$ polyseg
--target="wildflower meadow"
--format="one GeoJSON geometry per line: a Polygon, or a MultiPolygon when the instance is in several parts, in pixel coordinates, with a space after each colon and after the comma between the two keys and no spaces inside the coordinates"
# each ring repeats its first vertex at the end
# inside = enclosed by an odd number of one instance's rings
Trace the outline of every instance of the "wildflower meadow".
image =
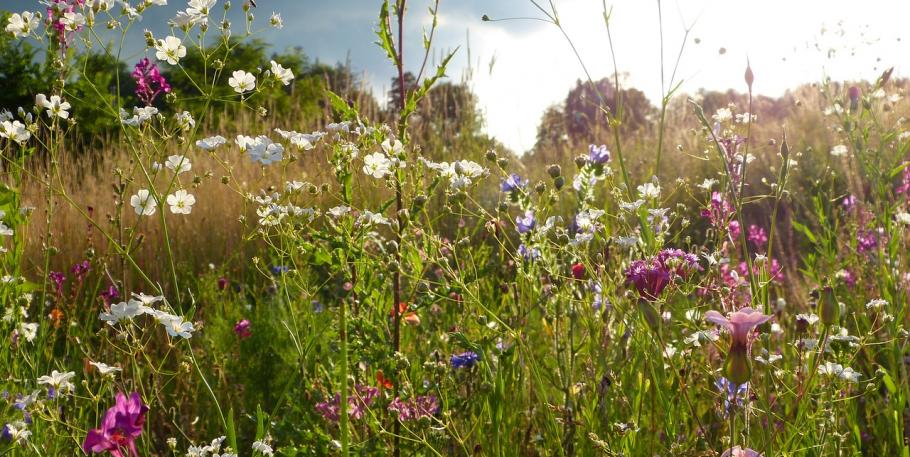
{"type": "MultiPolygon", "coordinates": [[[[595,81],[579,57],[580,80],[565,104],[544,114],[533,151],[517,155],[486,132],[470,86],[448,76],[453,57],[470,50],[436,47],[447,1],[365,0],[374,16],[371,48],[395,74],[387,101],[381,104],[349,68],[311,62],[299,49],[276,53],[260,37],[265,31],[312,24],[286,16],[270,0],[43,0],[29,9],[3,12],[0,51],[0,216],[0,456],[294,456],[315,455],[468,456],[910,456],[908,318],[910,219],[910,81],[882,68],[860,82],[822,79],[778,99],[753,94],[753,86],[771,75],[745,62],[729,93],[685,93],[671,76],[656,106],[625,83],[614,60],[612,76],[595,81]],[[148,24],[166,4],[179,10],[164,24],[148,24]],[[410,22],[423,24],[423,36],[406,33],[410,22]]],[[[555,2],[529,1],[547,27],[562,32],[564,53],[576,49],[555,2]]],[[[608,3],[591,2],[591,13],[603,16],[603,57],[609,61],[614,49],[615,17],[608,3]]],[[[505,20],[485,15],[477,23],[505,20]]]]}

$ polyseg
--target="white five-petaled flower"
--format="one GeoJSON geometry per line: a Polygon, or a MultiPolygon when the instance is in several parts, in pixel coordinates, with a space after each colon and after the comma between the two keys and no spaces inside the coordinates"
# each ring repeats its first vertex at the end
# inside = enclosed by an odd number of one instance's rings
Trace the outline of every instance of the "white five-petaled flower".
{"type": "Polygon", "coordinates": [[[166,38],[157,40],[155,45],[156,51],[156,58],[159,60],[163,60],[173,65],[177,64],[181,58],[185,57],[187,51],[185,46],[183,46],[181,40],[174,36],[167,36],[166,38]]]}
{"type": "Polygon", "coordinates": [[[60,23],[64,25],[67,31],[75,31],[82,27],[85,23],[85,17],[81,13],[73,12],[66,12],[60,19],[60,23]]]}
{"type": "Polygon", "coordinates": [[[58,95],[52,95],[49,99],[43,94],[38,94],[36,97],[36,105],[46,109],[46,113],[49,118],[59,117],[66,120],[69,116],[68,110],[71,108],[71,104],[67,102],[58,95]]]}
{"type": "Polygon", "coordinates": [[[246,152],[250,155],[250,159],[263,165],[269,165],[272,163],[281,161],[283,157],[284,147],[280,143],[276,143],[263,134],[255,138],[244,135],[238,135],[234,141],[240,148],[241,152],[246,152]]]}
{"type": "Polygon", "coordinates": [[[0,123],[0,138],[7,138],[20,144],[24,144],[30,138],[31,134],[28,130],[27,126],[16,120],[13,121],[5,120],[0,123]]]}
{"type": "Polygon", "coordinates": [[[138,215],[152,216],[156,212],[157,202],[148,189],[140,189],[137,193],[130,198],[130,203],[138,215]]]}
{"type": "Polygon", "coordinates": [[[102,312],[98,315],[100,319],[111,325],[124,320],[130,320],[147,312],[147,307],[142,304],[142,302],[135,300],[129,300],[129,301],[112,304],[109,312],[102,312]]]}
{"type": "Polygon", "coordinates": [[[223,137],[219,135],[214,136],[195,141],[196,146],[202,149],[207,150],[213,150],[219,146],[227,143],[227,140],[223,137]]]}
{"type": "Polygon", "coordinates": [[[168,314],[163,314],[157,318],[161,324],[164,325],[166,331],[171,337],[175,337],[179,336],[186,339],[192,337],[192,333],[194,330],[194,325],[190,322],[184,321],[182,317],[168,314]]]}
{"type": "Polygon", "coordinates": [[[283,28],[283,21],[281,16],[280,13],[274,12],[271,15],[269,22],[271,26],[277,29],[279,29],[283,28]]]}
{"type": "Polygon", "coordinates": [[[91,361],[90,364],[95,367],[102,376],[113,376],[117,372],[122,371],[122,368],[108,365],[104,363],[100,362],[91,361]]]}
{"type": "Polygon", "coordinates": [[[179,175],[192,169],[192,165],[189,159],[184,155],[172,155],[168,157],[165,163],[165,166],[179,175]]]}
{"type": "Polygon", "coordinates": [[[75,372],[60,372],[54,369],[51,374],[42,376],[38,378],[38,384],[45,385],[56,390],[58,392],[65,392],[72,391],[75,387],[70,380],[75,376],[75,372]]]}
{"type": "Polygon", "coordinates": [[[831,362],[827,362],[818,366],[818,372],[825,375],[838,377],[847,381],[855,383],[859,381],[861,375],[850,367],[844,367],[839,364],[831,362]]]}
{"type": "Polygon", "coordinates": [[[386,155],[378,152],[374,152],[364,157],[363,172],[366,174],[378,179],[384,178],[391,173],[391,169],[392,163],[386,155]]]}
{"type": "Polygon", "coordinates": [[[395,139],[394,142],[389,139],[387,139],[382,142],[381,147],[384,152],[389,155],[396,155],[402,152],[403,148],[403,144],[399,140],[395,139]]]}
{"type": "Polygon", "coordinates": [[[831,149],[831,155],[834,156],[843,156],[847,154],[848,153],[848,149],[846,145],[840,144],[835,146],[831,149]]]}
{"type": "Polygon", "coordinates": [[[660,186],[650,182],[637,186],[640,197],[644,199],[657,198],[660,196],[660,186]]]}
{"type": "Polygon", "coordinates": [[[30,35],[38,26],[40,16],[29,11],[26,11],[20,14],[16,13],[12,14],[9,19],[4,31],[11,33],[16,37],[25,37],[30,35]]]}
{"type": "Polygon", "coordinates": [[[187,192],[186,190],[181,189],[172,194],[167,196],[166,201],[169,206],[172,213],[177,214],[191,214],[193,204],[195,204],[195,197],[187,192]]]}
{"type": "Polygon", "coordinates": [[[261,453],[264,455],[271,456],[273,455],[273,451],[272,447],[262,440],[258,440],[252,443],[252,449],[261,453]]]}
{"type": "Polygon", "coordinates": [[[292,79],[294,79],[294,75],[290,69],[285,68],[274,60],[271,60],[270,63],[272,75],[277,79],[284,85],[289,85],[292,79]]]}
{"type": "Polygon", "coordinates": [[[242,70],[237,70],[232,73],[232,77],[229,78],[228,82],[235,92],[242,94],[255,89],[256,77],[252,74],[242,70]]]}

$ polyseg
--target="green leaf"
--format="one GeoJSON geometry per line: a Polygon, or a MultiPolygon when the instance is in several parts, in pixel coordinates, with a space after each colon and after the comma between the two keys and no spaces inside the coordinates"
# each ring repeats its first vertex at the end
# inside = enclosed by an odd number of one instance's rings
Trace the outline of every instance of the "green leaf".
{"type": "Polygon", "coordinates": [[[808,240],[814,244],[817,244],[817,239],[813,232],[806,226],[799,222],[795,220],[791,220],[791,224],[794,229],[795,230],[803,234],[808,240]]]}
{"type": "Polygon", "coordinates": [[[394,48],[394,42],[390,28],[389,5],[387,0],[385,0],[382,5],[379,15],[379,29],[375,31],[379,39],[376,44],[386,51],[387,56],[394,65],[398,66],[398,58],[394,48]]]}

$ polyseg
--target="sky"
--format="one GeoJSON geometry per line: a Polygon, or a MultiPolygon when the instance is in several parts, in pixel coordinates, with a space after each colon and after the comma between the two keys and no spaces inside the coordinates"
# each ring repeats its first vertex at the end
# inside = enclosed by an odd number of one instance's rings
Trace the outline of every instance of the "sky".
{"type": "MultiPolygon", "coordinates": [[[[681,83],[680,92],[693,93],[701,88],[746,90],[743,76],[748,58],[755,74],[754,92],[775,97],[800,84],[818,81],[827,76],[835,80],[874,79],[885,69],[894,65],[896,75],[907,76],[909,1],[905,0],[642,0],[607,0],[616,62],[626,84],[642,90],[654,104],[658,104],[682,49],[674,83],[681,83]],[[661,74],[661,27],[663,32],[663,78],[661,74]]],[[[520,154],[533,147],[538,123],[545,108],[562,101],[578,79],[585,77],[582,66],[558,26],[540,20],[507,18],[546,18],[531,0],[439,0],[439,27],[434,42],[433,59],[457,48],[447,73],[452,80],[467,82],[478,97],[488,133],[520,154]],[[482,16],[509,20],[481,21],[482,16]]],[[[256,23],[264,27],[272,11],[280,12],[286,25],[281,29],[264,29],[258,35],[279,50],[299,45],[311,59],[327,63],[350,60],[352,68],[382,99],[395,72],[383,51],[374,44],[380,0],[257,0],[256,23]]],[[[581,60],[595,80],[614,73],[601,0],[537,0],[550,13],[554,7],[565,31],[576,47],[581,60]]],[[[422,58],[422,33],[430,28],[428,9],[435,0],[410,0],[405,30],[405,67],[416,73],[422,58]]],[[[186,4],[181,0],[168,0],[169,6],[149,10],[131,40],[141,46],[141,28],[150,28],[158,37],[166,33],[166,20],[186,4]]],[[[35,0],[0,0],[0,9],[37,10],[35,0]]],[[[243,0],[234,0],[235,14],[243,0]]],[[[234,15],[235,27],[241,24],[240,16],[234,15]]]]}

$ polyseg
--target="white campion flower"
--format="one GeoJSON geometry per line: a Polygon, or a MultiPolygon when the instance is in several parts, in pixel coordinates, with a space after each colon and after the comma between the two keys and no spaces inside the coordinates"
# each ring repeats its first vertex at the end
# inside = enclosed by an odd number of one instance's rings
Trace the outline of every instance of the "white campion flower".
{"type": "Polygon", "coordinates": [[[37,335],[37,332],[39,327],[39,323],[20,323],[18,331],[24,337],[27,342],[33,342],[37,335]]]}
{"type": "Polygon", "coordinates": [[[75,387],[71,381],[75,376],[75,372],[60,372],[54,369],[51,374],[42,376],[37,379],[38,384],[47,386],[60,393],[72,391],[75,387]]]}
{"type": "Polygon", "coordinates": [[[294,131],[286,131],[275,127],[274,131],[284,138],[290,141],[292,145],[296,146],[300,150],[310,150],[314,148],[316,143],[324,137],[325,132],[301,133],[294,131]]]}
{"type": "Polygon", "coordinates": [[[4,431],[11,443],[16,444],[23,444],[28,440],[32,433],[27,428],[27,424],[21,420],[5,424],[4,431]]]}
{"type": "Polygon", "coordinates": [[[146,1],[146,5],[163,6],[167,6],[167,0],[144,0],[146,1]]]}
{"type": "Polygon", "coordinates": [[[281,16],[280,13],[274,12],[273,12],[270,17],[269,24],[274,28],[279,29],[283,28],[283,21],[281,16]]]}
{"type": "Polygon", "coordinates": [[[170,155],[164,165],[169,169],[173,171],[178,175],[191,170],[192,169],[192,165],[189,159],[184,155],[170,155]]]}
{"type": "Polygon", "coordinates": [[[228,81],[229,85],[233,88],[235,92],[242,94],[255,89],[256,77],[252,74],[242,70],[238,70],[233,72],[228,81]]]}
{"type": "Polygon", "coordinates": [[[256,451],[268,456],[273,456],[273,450],[271,446],[265,442],[261,440],[257,440],[252,443],[252,451],[256,451]]]}
{"type": "Polygon", "coordinates": [[[140,302],[136,300],[129,300],[129,301],[117,303],[110,306],[110,311],[106,312],[102,312],[98,315],[100,319],[110,325],[113,325],[118,322],[126,320],[130,320],[147,312],[148,308],[140,302]]]}
{"type": "Polygon", "coordinates": [[[384,152],[389,155],[397,155],[403,151],[403,144],[397,139],[394,140],[394,142],[387,138],[381,143],[381,147],[384,152]]]}
{"type": "Polygon", "coordinates": [[[138,215],[152,216],[156,212],[157,202],[148,189],[140,189],[137,193],[130,198],[130,204],[138,215]]]}
{"type": "Polygon", "coordinates": [[[641,198],[644,199],[658,198],[660,195],[661,189],[659,185],[649,182],[638,186],[637,189],[641,198]]]}
{"type": "Polygon", "coordinates": [[[114,0],[94,0],[91,4],[93,8],[97,9],[99,11],[108,11],[114,6],[115,2],[114,0]]]}
{"type": "Polygon", "coordinates": [[[172,213],[175,214],[191,214],[192,208],[196,201],[194,196],[183,189],[179,189],[173,194],[167,196],[166,201],[169,206],[172,213]]]}
{"type": "Polygon", "coordinates": [[[391,173],[391,169],[392,163],[387,156],[381,153],[375,152],[364,157],[363,173],[378,179],[384,178],[391,173]]]}
{"type": "Polygon", "coordinates": [[[83,14],[76,12],[67,12],[60,18],[59,22],[64,25],[67,31],[76,31],[86,24],[85,16],[83,14]]]}
{"type": "Polygon", "coordinates": [[[143,305],[148,307],[156,303],[164,300],[164,296],[160,295],[156,296],[148,295],[144,293],[131,293],[133,300],[140,302],[143,305]]]}
{"type": "Polygon", "coordinates": [[[6,226],[4,222],[0,221],[0,236],[12,236],[14,235],[14,231],[11,227],[6,226]]]}
{"type": "Polygon", "coordinates": [[[832,156],[834,156],[838,157],[846,155],[848,153],[848,149],[846,145],[840,144],[833,147],[832,148],[830,152],[832,156]]]}
{"type": "Polygon", "coordinates": [[[334,218],[338,218],[342,217],[350,212],[351,208],[347,206],[337,206],[328,210],[327,213],[334,218]]]}
{"type": "Polygon", "coordinates": [[[186,111],[183,111],[174,115],[177,122],[178,126],[182,131],[186,131],[190,130],[195,127],[196,124],[190,112],[186,111]]]}
{"type": "Polygon", "coordinates": [[[5,31],[13,34],[14,37],[27,37],[38,27],[39,23],[40,15],[28,11],[12,14],[9,18],[6,26],[5,31]]]}
{"type": "Polygon", "coordinates": [[[216,136],[204,138],[195,142],[196,146],[202,149],[211,151],[215,149],[219,146],[226,144],[227,140],[223,137],[217,134],[216,136]]]}
{"type": "Polygon", "coordinates": [[[101,362],[90,361],[90,364],[95,367],[102,376],[109,376],[113,377],[116,373],[122,371],[122,368],[114,366],[111,366],[101,362]]]}
{"type": "Polygon", "coordinates": [[[290,83],[295,77],[291,70],[284,67],[272,59],[270,62],[271,72],[275,78],[281,82],[285,86],[290,84],[290,83]]]}
{"type": "Polygon", "coordinates": [[[46,115],[50,118],[59,117],[66,120],[69,116],[68,110],[72,107],[70,104],[57,95],[52,95],[49,99],[43,94],[38,94],[36,97],[36,106],[46,109],[46,115]]]}
{"type": "Polygon", "coordinates": [[[182,41],[178,38],[174,36],[167,36],[166,38],[157,40],[155,46],[157,59],[166,61],[172,65],[176,65],[181,58],[185,57],[187,52],[186,47],[182,45],[182,41]]]}
{"type": "Polygon", "coordinates": [[[713,186],[717,184],[719,182],[715,179],[712,179],[708,178],[703,181],[698,187],[706,191],[710,190],[713,186]]]}
{"type": "Polygon", "coordinates": [[[11,121],[5,120],[0,123],[0,138],[7,138],[21,145],[28,141],[30,138],[31,134],[28,130],[26,125],[17,120],[11,121]]]}
{"type": "Polygon", "coordinates": [[[192,338],[192,333],[195,329],[191,322],[184,321],[182,317],[168,314],[163,314],[158,317],[159,322],[164,326],[167,333],[172,337],[181,337],[187,339],[192,338]]]}
{"type": "Polygon", "coordinates": [[[728,122],[733,119],[733,115],[732,111],[728,108],[719,108],[712,117],[716,122],[721,123],[728,122]]]}

